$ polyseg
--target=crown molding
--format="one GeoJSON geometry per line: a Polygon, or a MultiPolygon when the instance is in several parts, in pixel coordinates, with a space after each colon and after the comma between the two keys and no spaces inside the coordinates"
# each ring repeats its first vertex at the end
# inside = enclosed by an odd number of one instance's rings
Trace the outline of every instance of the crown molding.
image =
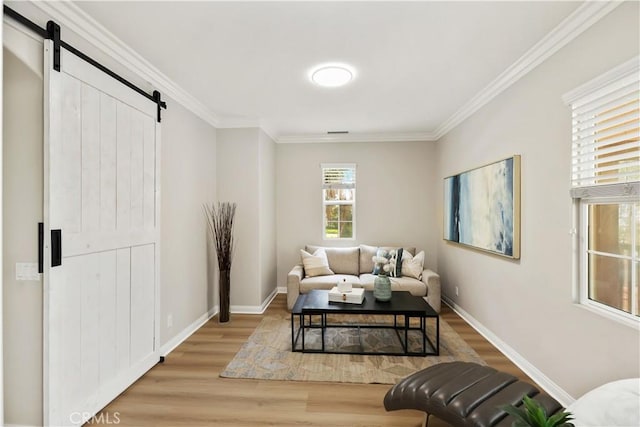
{"type": "Polygon", "coordinates": [[[434,133],[436,140],[441,138],[528,73],[586,30],[620,5],[623,1],[586,1],[515,62],[445,121],[437,127],[434,133]]]}
{"type": "Polygon", "coordinates": [[[635,56],[629,60],[601,75],[566,93],[562,98],[566,105],[570,105],[579,99],[587,95],[589,95],[619,80],[633,75],[637,77],[640,70],[640,56],[635,56]]]}
{"type": "Polygon", "coordinates": [[[504,91],[597,22],[623,3],[625,1],[586,1],[559,24],[515,62],[433,131],[418,133],[386,134],[363,134],[329,135],[324,134],[312,135],[289,135],[278,138],[277,143],[345,142],[386,141],[437,141],[504,91]]]}
{"type": "Polygon", "coordinates": [[[260,128],[272,141],[277,143],[278,139],[277,135],[279,135],[279,133],[269,124],[264,121],[260,120],[260,128]]]}
{"type": "Polygon", "coordinates": [[[230,129],[253,128],[259,128],[275,142],[279,139],[275,136],[279,134],[272,126],[265,121],[260,119],[229,116],[222,116],[217,127],[219,129],[230,129]]]}
{"type": "Polygon", "coordinates": [[[198,100],[160,71],[76,5],[68,1],[31,1],[32,4],[58,23],[84,39],[141,78],[145,79],[164,95],[179,103],[212,126],[217,127],[220,121],[219,117],[198,100]]]}
{"type": "Polygon", "coordinates": [[[138,76],[145,79],[165,95],[179,103],[216,128],[235,128],[260,127],[273,139],[279,143],[350,142],[437,141],[537,66],[620,5],[624,1],[586,1],[513,64],[502,73],[433,131],[413,133],[371,133],[332,135],[322,134],[286,135],[274,138],[277,133],[272,129],[266,130],[264,120],[226,117],[218,115],[174,82],[76,5],[68,1],[31,1],[32,4],[60,24],[77,34],[138,76]]]}
{"type": "Polygon", "coordinates": [[[326,134],[315,134],[287,135],[279,137],[276,141],[278,143],[335,143],[358,142],[416,142],[435,141],[436,139],[432,132],[417,132],[413,133],[372,133],[326,134]]]}
{"type": "Polygon", "coordinates": [[[246,128],[261,127],[261,123],[260,119],[239,117],[226,116],[221,118],[218,123],[217,127],[221,129],[234,128],[246,128]]]}

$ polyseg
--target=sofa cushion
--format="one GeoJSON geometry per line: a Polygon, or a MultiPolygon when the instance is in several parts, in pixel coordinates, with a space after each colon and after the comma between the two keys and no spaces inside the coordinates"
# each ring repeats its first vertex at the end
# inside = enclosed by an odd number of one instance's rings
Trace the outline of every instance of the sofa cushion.
{"type": "Polygon", "coordinates": [[[357,247],[338,248],[313,246],[307,245],[306,248],[308,252],[314,252],[318,249],[324,249],[327,255],[330,269],[337,274],[347,274],[357,276],[359,273],[359,248],[357,247]]]}
{"type": "MultiPolygon", "coordinates": [[[[425,296],[427,292],[426,284],[421,281],[410,277],[390,277],[391,287],[392,291],[409,291],[412,295],[419,296],[425,296]]],[[[374,286],[374,281],[377,276],[372,274],[360,274],[360,285],[367,290],[373,290],[374,286]]]]}
{"type": "Polygon", "coordinates": [[[335,275],[311,277],[307,277],[300,281],[300,293],[306,293],[314,289],[330,289],[336,286],[338,282],[345,280],[352,283],[354,287],[361,287],[360,281],[358,277],[354,275],[335,274],[335,275]]]}
{"type": "Polygon", "coordinates": [[[359,250],[360,248],[360,269],[359,273],[370,273],[374,270],[375,265],[372,259],[376,254],[378,248],[374,246],[364,245],[360,245],[359,250]]]}
{"type": "Polygon", "coordinates": [[[311,277],[327,275],[333,275],[334,273],[329,267],[327,256],[324,250],[321,248],[316,250],[311,254],[301,249],[301,257],[306,277],[311,277]]]}
{"type": "Polygon", "coordinates": [[[402,275],[405,276],[412,277],[419,280],[421,279],[424,266],[424,261],[425,255],[424,250],[415,255],[415,257],[408,254],[403,255],[402,262],[402,275]]]}

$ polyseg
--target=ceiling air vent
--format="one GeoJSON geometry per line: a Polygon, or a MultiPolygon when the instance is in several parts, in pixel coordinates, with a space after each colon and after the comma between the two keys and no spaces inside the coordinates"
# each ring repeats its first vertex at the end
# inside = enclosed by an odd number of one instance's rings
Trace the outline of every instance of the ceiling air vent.
{"type": "Polygon", "coordinates": [[[350,132],[348,131],[329,131],[326,133],[332,135],[339,134],[347,134],[350,132]]]}

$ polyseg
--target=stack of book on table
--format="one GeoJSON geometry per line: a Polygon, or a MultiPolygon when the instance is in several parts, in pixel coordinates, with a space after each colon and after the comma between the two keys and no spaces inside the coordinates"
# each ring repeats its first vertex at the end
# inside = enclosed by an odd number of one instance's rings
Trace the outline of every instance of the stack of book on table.
{"type": "Polygon", "coordinates": [[[330,302],[336,302],[356,304],[361,304],[364,300],[364,288],[353,288],[348,291],[340,291],[337,286],[331,289],[328,294],[330,302]]]}

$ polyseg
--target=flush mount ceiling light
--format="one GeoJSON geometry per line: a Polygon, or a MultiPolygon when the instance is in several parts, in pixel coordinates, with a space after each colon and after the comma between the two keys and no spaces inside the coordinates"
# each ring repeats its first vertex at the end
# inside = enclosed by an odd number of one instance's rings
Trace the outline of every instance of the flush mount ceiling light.
{"type": "Polygon", "coordinates": [[[350,82],[355,77],[355,71],[352,67],[342,64],[324,64],[313,69],[310,73],[311,80],[317,85],[325,87],[337,87],[342,86],[350,82]]]}

